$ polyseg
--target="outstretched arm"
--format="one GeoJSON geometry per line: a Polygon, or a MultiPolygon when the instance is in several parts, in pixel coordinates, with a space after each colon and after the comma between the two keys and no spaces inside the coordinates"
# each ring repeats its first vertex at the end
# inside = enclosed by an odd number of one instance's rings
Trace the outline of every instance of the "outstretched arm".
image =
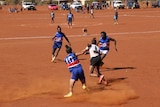
{"type": "Polygon", "coordinates": [[[110,38],[110,40],[114,42],[116,52],[117,50],[118,52],[116,45],[117,47],[117,42],[114,38],[110,38]]]}
{"type": "Polygon", "coordinates": [[[84,49],[80,52],[75,53],[77,57],[78,56],[85,54],[88,50],[86,48],[84,49]]]}
{"type": "Polygon", "coordinates": [[[70,47],[71,45],[71,44],[69,40],[64,33],[64,37],[69,44],[70,47]]]}
{"type": "Polygon", "coordinates": [[[87,46],[87,47],[80,52],[76,53],[76,57],[77,56],[84,54],[89,51],[90,45],[89,43],[87,46]]]}

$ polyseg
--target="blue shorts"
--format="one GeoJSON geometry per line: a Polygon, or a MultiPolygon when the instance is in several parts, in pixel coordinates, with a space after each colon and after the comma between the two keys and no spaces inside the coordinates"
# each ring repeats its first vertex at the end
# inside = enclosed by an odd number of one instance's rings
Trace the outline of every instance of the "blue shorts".
{"type": "Polygon", "coordinates": [[[68,22],[71,23],[72,22],[72,18],[68,18],[68,22]]]}
{"type": "Polygon", "coordinates": [[[75,80],[76,82],[78,79],[83,80],[85,79],[83,68],[80,66],[79,66],[77,67],[72,68],[72,70],[70,70],[71,74],[71,79],[75,80]]]}
{"type": "Polygon", "coordinates": [[[53,49],[60,48],[62,47],[62,42],[55,42],[53,45],[53,49]]]}
{"type": "Polygon", "coordinates": [[[117,20],[118,18],[118,17],[114,15],[114,20],[117,20]]]}

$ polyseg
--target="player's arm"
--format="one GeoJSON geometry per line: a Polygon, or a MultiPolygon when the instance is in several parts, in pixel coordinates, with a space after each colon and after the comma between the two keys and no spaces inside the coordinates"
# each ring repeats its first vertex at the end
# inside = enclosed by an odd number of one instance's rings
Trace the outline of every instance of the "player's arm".
{"type": "Polygon", "coordinates": [[[70,47],[71,45],[71,44],[69,40],[66,36],[67,35],[63,34],[64,37],[69,44],[70,47]]]}
{"type": "Polygon", "coordinates": [[[52,39],[53,41],[55,38],[55,36],[53,36],[52,39]]]}
{"type": "Polygon", "coordinates": [[[83,55],[81,54],[86,54],[89,50],[89,49],[91,46],[91,44],[88,44],[87,47],[80,52],[76,53],[76,56],[83,55]]]}
{"type": "Polygon", "coordinates": [[[79,56],[84,54],[83,50],[80,52],[75,53],[76,56],[79,56]]]}
{"type": "Polygon", "coordinates": [[[72,13],[72,18],[74,22],[74,15],[72,13]]]}
{"type": "Polygon", "coordinates": [[[117,47],[117,41],[113,38],[110,37],[110,40],[114,42],[116,52],[117,50],[118,52],[116,45],[117,47]]]}

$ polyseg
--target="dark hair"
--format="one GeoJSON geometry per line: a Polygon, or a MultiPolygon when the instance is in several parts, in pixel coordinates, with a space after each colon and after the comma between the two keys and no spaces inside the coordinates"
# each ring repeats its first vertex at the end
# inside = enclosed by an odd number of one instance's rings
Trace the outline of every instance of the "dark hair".
{"type": "Polygon", "coordinates": [[[67,54],[72,53],[72,48],[67,45],[65,45],[66,49],[66,52],[69,53],[67,54]]]}
{"type": "Polygon", "coordinates": [[[92,40],[92,44],[97,44],[96,38],[93,38],[92,40]]]}
{"type": "Polygon", "coordinates": [[[57,29],[57,30],[60,29],[61,31],[61,28],[58,24],[57,29]]]}
{"type": "Polygon", "coordinates": [[[107,35],[106,32],[102,31],[101,34],[102,39],[104,39],[105,40],[107,35]]]}

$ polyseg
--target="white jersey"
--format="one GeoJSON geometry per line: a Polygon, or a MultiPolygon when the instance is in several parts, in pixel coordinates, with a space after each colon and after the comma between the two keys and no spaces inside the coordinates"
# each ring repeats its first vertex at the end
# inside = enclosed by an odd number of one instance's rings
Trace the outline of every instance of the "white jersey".
{"type": "Polygon", "coordinates": [[[54,17],[54,12],[51,12],[51,17],[55,18],[54,17]]]}
{"type": "Polygon", "coordinates": [[[94,44],[91,44],[91,47],[86,47],[86,50],[89,50],[90,56],[90,58],[95,57],[99,55],[100,50],[98,46],[94,44]],[[96,51],[96,52],[95,53],[95,51],[96,51]]]}
{"type": "Polygon", "coordinates": [[[91,9],[90,12],[92,15],[94,13],[93,9],[91,9]]]}

